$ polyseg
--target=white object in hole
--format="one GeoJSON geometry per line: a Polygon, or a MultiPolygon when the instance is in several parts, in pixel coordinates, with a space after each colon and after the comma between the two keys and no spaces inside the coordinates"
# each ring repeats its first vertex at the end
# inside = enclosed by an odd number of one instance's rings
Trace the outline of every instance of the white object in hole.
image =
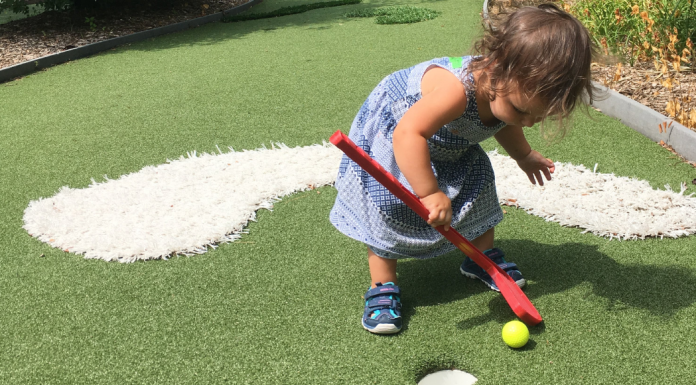
{"type": "Polygon", "coordinates": [[[459,370],[443,370],[429,374],[422,379],[417,385],[471,385],[477,382],[477,378],[470,374],[459,370]]]}

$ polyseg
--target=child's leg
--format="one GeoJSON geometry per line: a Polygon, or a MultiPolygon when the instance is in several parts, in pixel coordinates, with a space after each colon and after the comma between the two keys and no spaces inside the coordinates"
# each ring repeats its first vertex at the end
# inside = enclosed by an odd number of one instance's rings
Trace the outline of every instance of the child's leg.
{"type": "Polygon", "coordinates": [[[390,282],[397,284],[396,267],[397,263],[397,259],[389,259],[380,257],[377,255],[368,247],[368,261],[371,278],[371,287],[374,288],[377,282],[385,283],[390,282]]]}
{"type": "Polygon", "coordinates": [[[494,238],[494,228],[491,228],[483,234],[477,238],[476,238],[470,242],[481,251],[485,251],[493,248],[494,238]]]}
{"type": "Polygon", "coordinates": [[[400,290],[396,283],[396,259],[390,259],[379,257],[368,246],[368,261],[371,277],[371,287],[366,293],[364,297],[365,301],[365,306],[362,318],[362,324],[364,328],[372,333],[379,334],[391,334],[399,332],[402,326],[400,295],[400,290]]]}
{"type": "MultiPolygon", "coordinates": [[[[504,253],[499,249],[493,247],[494,235],[494,228],[491,228],[479,237],[470,242],[485,254],[495,263],[505,270],[520,288],[527,283],[518,269],[516,264],[507,262],[504,258],[504,253]]],[[[486,272],[467,256],[460,267],[460,272],[464,275],[470,278],[476,278],[482,281],[493,290],[500,291],[494,282],[487,272],[486,272]]]]}

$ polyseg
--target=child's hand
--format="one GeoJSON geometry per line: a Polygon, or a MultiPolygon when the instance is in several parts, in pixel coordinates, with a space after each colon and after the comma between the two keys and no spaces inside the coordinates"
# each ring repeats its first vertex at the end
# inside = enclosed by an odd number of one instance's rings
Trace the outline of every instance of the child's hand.
{"type": "Polygon", "coordinates": [[[429,211],[429,216],[427,223],[434,227],[443,225],[445,232],[449,230],[452,218],[452,213],[451,202],[444,192],[439,191],[419,199],[429,211]]]}
{"type": "Polygon", "coordinates": [[[547,180],[551,180],[551,175],[555,170],[554,164],[551,160],[544,157],[536,151],[532,150],[528,155],[521,159],[517,160],[519,166],[527,175],[532,184],[534,184],[538,181],[539,185],[543,186],[544,182],[541,173],[545,175],[547,180]]]}

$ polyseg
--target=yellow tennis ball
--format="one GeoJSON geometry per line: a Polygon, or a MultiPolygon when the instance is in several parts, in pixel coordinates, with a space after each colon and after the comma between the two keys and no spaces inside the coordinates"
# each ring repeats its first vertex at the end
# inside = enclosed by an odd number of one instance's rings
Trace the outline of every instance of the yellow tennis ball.
{"type": "Polygon", "coordinates": [[[529,338],[529,333],[528,329],[525,324],[520,321],[514,320],[516,321],[511,321],[504,325],[502,332],[502,338],[507,345],[513,348],[521,348],[528,342],[529,338]]]}

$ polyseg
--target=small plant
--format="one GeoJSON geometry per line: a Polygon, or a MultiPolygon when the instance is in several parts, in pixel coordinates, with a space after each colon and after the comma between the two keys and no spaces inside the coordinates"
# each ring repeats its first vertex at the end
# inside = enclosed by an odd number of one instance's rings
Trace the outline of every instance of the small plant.
{"type": "Polygon", "coordinates": [[[678,96],[675,92],[675,86],[682,86],[674,76],[684,70],[692,71],[691,67],[683,67],[682,63],[692,64],[692,60],[693,44],[690,38],[687,38],[681,53],[676,46],[679,42],[678,31],[675,26],[673,31],[667,31],[667,38],[663,47],[657,47],[651,46],[651,49],[657,53],[654,57],[653,63],[656,71],[661,75],[661,85],[670,91],[671,94],[666,104],[665,111],[668,115],[679,123],[689,128],[696,128],[696,107],[692,101],[691,93],[691,89],[688,90],[686,96],[678,96]]]}
{"type": "Polygon", "coordinates": [[[97,29],[97,25],[95,19],[95,17],[85,17],[85,23],[89,25],[89,26],[92,31],[96,31],[97,29]]]}
{"type": "Polygon", "coordinates": [[[375,23],[379,24],[400,24],[413,23],[430,20],[436,18],[440,12],[425,8],[410,6],[393,6],[395,7],[390,7],[371,9],[359,9],[345,14],[345,17],[353,18],[370,17],[376,17],[375,23]]]}

